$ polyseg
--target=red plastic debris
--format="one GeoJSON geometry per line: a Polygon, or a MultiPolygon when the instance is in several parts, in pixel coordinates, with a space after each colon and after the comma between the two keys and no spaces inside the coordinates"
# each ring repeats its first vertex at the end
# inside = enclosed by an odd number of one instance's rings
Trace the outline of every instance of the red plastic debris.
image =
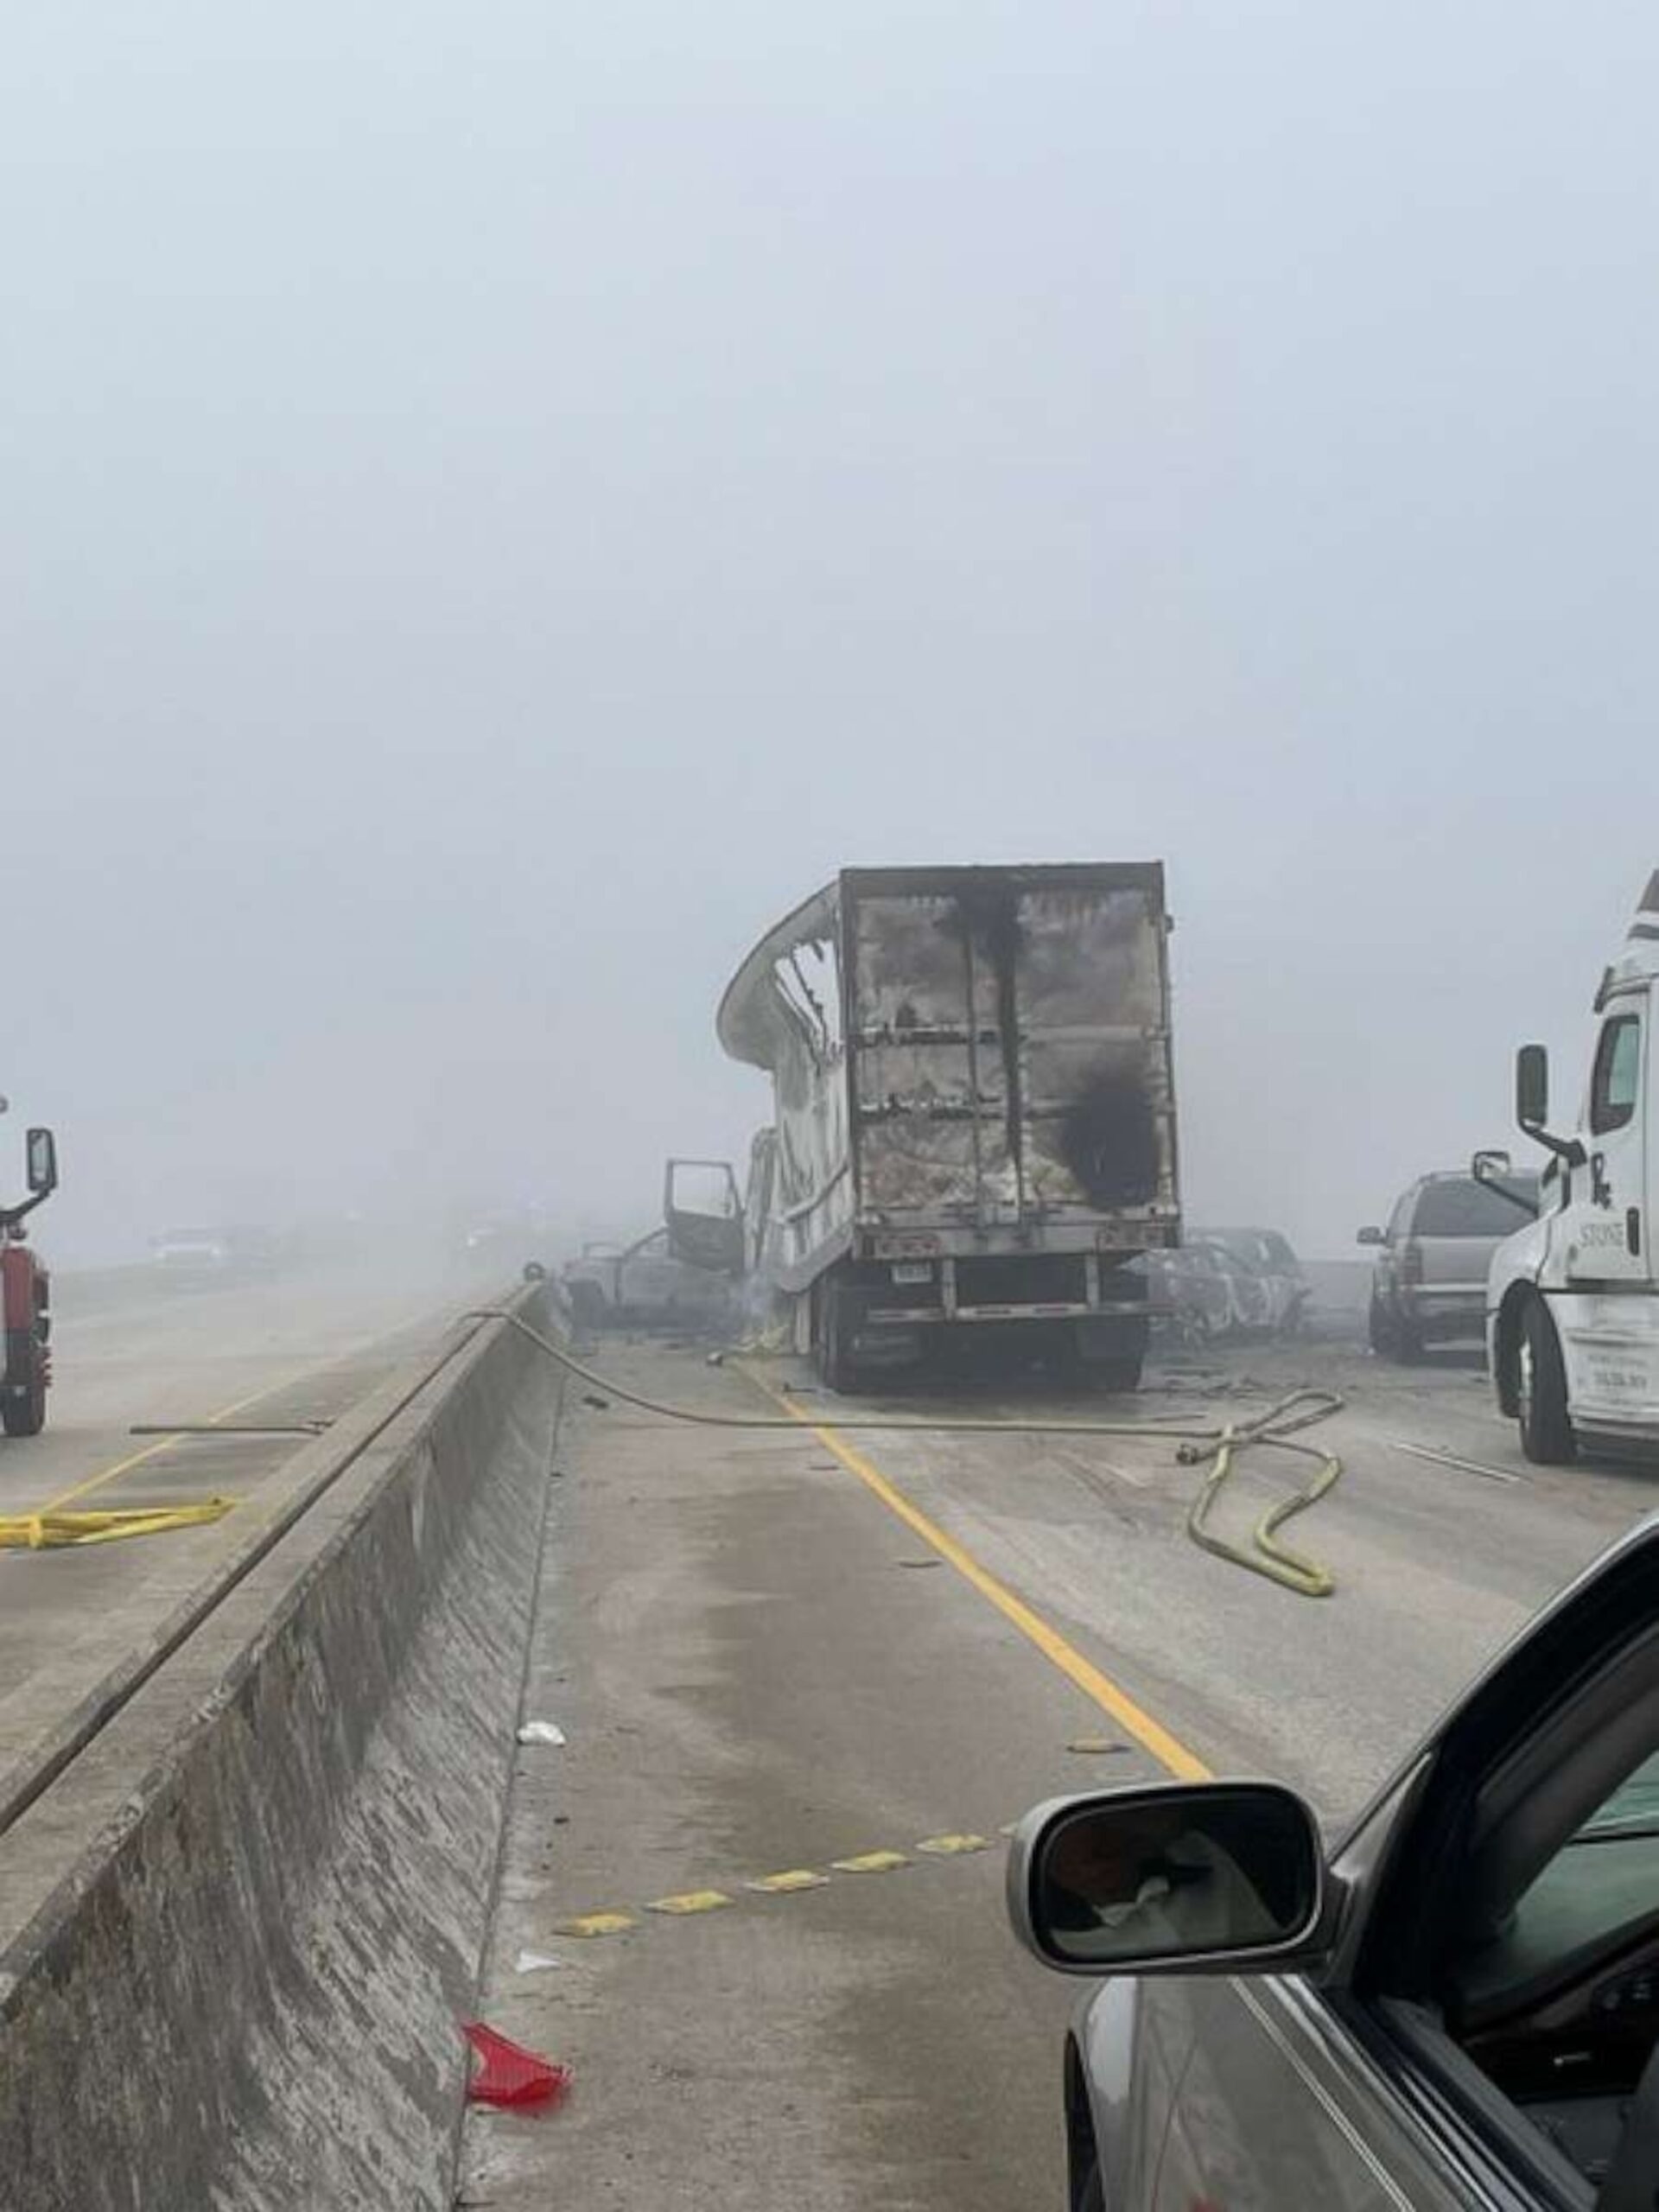
{"type": "Polygon", "coordinates": [[[475,2051],[480,2063],[467,2087],[467,2100],[508,2107],[545,2103],[563,2098],[571,2081],[570,2070],[524,2049],[480,2022],[462,2022],[461,2031],[475,2051]]]}

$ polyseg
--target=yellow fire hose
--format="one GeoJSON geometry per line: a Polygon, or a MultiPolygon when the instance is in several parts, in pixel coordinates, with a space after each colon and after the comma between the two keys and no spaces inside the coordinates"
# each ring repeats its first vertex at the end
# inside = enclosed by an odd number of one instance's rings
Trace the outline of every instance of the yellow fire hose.
{"type": "Polygon", "coordinates": [[[92,1545],[131,1537],[167,1532],[213,1522],[232,1510],[236,1501],[220,1497],[189,1504],[119,1510],[55,1510],[48,1509],[35,1514],[0,1516],[0,1548],[32,1550],[92,1545]]]}
{"type": "Polygon", "coordinates": [[[467,1318],[505,1319],[595,1392],[671,1421],[723,1428],[798,1432],[803,1425],[832,1429],[980,1434],[995,1433],[1123,1437],[1173,1442],[1183,1466],[1213,1462],[1186,1516],[1186,1532],[1201,1548],[1304,1597],[1320,1598],[1333,1594],[1338,1584],[1328,1567],[1275,1539],[1279,1528],[1327,1496],[1343,1471],[1337,1453],[1296,1440],[1296,1433],[1336,1414],[1345,1401],[1336,1392],[1304,1387],[1294,1390],[1252,1421],[1197,1428],[1178,1422],[1127,1422],[1092,1420],[1015,1420],[954,1416],[908,1419],[864,1414],[830,1416],[819,1422],[808,1414],[726,1414],[664,1404],[638,1393],[599,1373],[508,1309],[475,1308],[467,1318]],[[1243,1451],[1257,1446],[1294,1453],[1318,1462],[1318,1471],[1303,1488],[1275,1502],[1256,1522],[1248,1549],[1213,1533],[1207,1521],[1243,1451]]]}

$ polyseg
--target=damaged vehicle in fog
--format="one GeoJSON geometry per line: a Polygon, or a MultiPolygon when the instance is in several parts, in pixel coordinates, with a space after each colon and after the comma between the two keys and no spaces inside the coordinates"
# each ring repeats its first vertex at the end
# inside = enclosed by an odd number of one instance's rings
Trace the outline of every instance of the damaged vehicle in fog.
{"type": "Polygon", "coordinates": [[[577,1324],[589,1329],[631,1326],[722,1328],[739,1310],[734,1285],[744,1268],[743,1210],[729,1166],[724,1162],[673,1158],[665,1164],[663,1221],[626,1246],[601,1242],[586,1243],[579,1257],[564,1264],[559,1279],[577,1324]]]}
{"type": "Polygon", "coordinates": [[[1293,1335],[1302,1326],[1311,1294],[1308,1281],[1287,1240],[1274,1230],[1191,1231],[1176,1249],[1147,1255],[1154,1310],[1164,1317],[1181,1342],[1191,1347],[1231,1339],[1256,1339],[1293,1335]]]}
{"type": "Polygon", "coordinates": [[[1179,1239],[1179,1209],[1165,901],[1160,863],[847,869],[762,938],[726,989],[716,1026],[727,1052],[770,1075],[773,1096],[764,1224],[746,1224],[747,1249],[764,1258],[767,1290],[830,1388],[847,1390],[866,1372],[917,1363],[938,1339],[966,1336],[1065,1363],[1117,1389],[1137,1383],[1148,1334],[1145,1280],[1134,1262],[1179,1239]]]}

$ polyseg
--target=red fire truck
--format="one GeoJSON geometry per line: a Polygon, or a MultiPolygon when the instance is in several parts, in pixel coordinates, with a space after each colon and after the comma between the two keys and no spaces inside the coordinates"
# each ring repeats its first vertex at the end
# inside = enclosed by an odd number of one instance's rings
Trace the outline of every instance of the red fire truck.
{"type": "Polygon", "coordinates": [[[55,1189],[58,1180],[55,1140],[50,1128],[32,1128],[25,1135],[27,1198],[10,1206],[0,1206],[0,1313],[3,1318],[4,1365],[0,1378],[0,1425],[9,1437],[38,1434],[44,1424],[50,1368],[48,1273],[26,1242],[25,1217],[55,1189]]]}

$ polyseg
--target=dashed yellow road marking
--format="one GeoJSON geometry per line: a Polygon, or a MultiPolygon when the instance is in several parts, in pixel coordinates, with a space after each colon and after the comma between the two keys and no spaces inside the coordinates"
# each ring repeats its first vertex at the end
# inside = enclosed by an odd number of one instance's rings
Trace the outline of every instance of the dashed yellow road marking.
{"type": "Polygon", "coordinates": [[[600,1910],[578,1916],[555,1924],[555,1933],[573,1937],[594,1938],[622,1933],[639,1925],[634,1916],[627,1912],[600,1910]]]}
{"type": "Polygon", "coordinates": [[[1208,1766],[1077,1650],[1030,1606],[981,1564],[964,1546],[921,1510],[868,1459],[810,1413],[804,1410],[743,1364],[741,1370],[758,1389],[804,1427],[900,1520],[949,1563],[1086,1695],[1108,1713],[1169,1772],[1182,1780],[1201,1781],[1211,1777],[1208,1766]]]}
{"type": "MultiPolygon", "coordinates": [[[[995,1848],[994,1840],[973,1831],[946,1831],[918,1840],[909,1852],[884,1847],[830,1861],[830,1872],[810,1867],[794,1867],[744,1879],[733,1886],[760,1896],[787,1896],[833,1886],[832,1874],[855,1876],[886,1873],[917,1866],[918,1856],[937,1861],[971,1855],[995,1848]]],[[[632,1909],[609,1909],[592,1911],[553,1923],[555,1933],[567,1936],[597,1937],[621,1934],[640,1927],[639,1912],[674,1918],[703,1915],[741,1902],[730,1891],[708,1887],[669,1894],[632,1909]]],[[[1013,1824],[998,1830],[1000,1836],[1011,1837],[1016,1831],[1013,1824]]]]}

